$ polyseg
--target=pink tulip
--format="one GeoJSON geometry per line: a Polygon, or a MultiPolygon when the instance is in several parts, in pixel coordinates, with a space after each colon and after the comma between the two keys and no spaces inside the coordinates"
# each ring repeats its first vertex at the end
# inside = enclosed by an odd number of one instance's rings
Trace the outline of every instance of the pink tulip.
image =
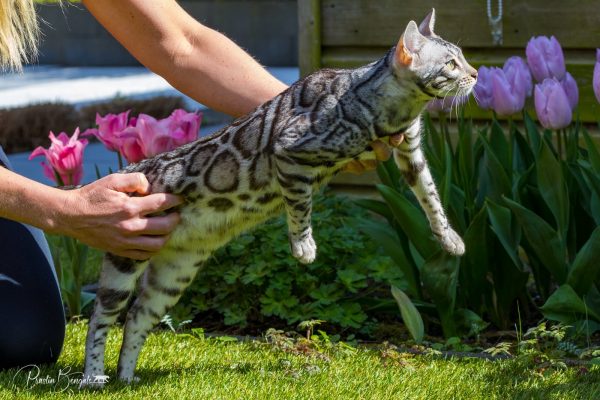
{"type": "Polygon", "coordinates": [[[148,115],[140,114],[137,119],[136,128],[138,135],[140,146],[145,157],[150,157],[170,150],[176,147],[174,144],[174,139],[171,135],[168,125],[168,121],[162,120],[161,123],[154,118],[148,115]]]}
{"type": "Polygon", "coordinates": [[[128,119],[129,111],[128,111],[117,114],[108,114],[103,117],[96,113],[96,123],[99,127],[96,129],[88,129],[81,135],[86,136],[93,135],[103,143],[109,151],[119,151],[120,144],[119,135],[121,132],[129,126],[135,126],[135,118],[128,119]]]}
{"type": "Polygon", "coordinates": [[[134,126],[132,126],[119,133],[118,142],[118,152],[130,163],[135,163],[147,158],[144,154],[142,147],[138,129],[134,126]]]}
{"type": "Polygon", "coordinates": [[[196,140],[198,136],[202,116],[196,113],[188,113],[184,110],[178,109],[173,111],[169,118],[165,119],[168,121],[169,129],[174,137],[176,138],[176,142],[180,145],[196,140]]]}
{"type": "Polygon", "coordinates": [[[550,38],[542,36],[537,37],[532,37],[528,43],[526,49],[527,60],[533,76],[537,82],[541,82],[548,78],[556,78],[561,81],[564,78],[566,70],[564,57],[562,49],[559,43],[554,36],[550,38]]]}
{"type": "Polygon", "coordinates": [[[29,160],[40,155],[45,155],[47,163],[42,161],[44,175],[58,184],[69,185],[79,185],[83,176],[83,152],[88,143],[87,139],[79,139],[79,128],[77,128],[70,139],[65,132],[61,132],[56,138],[53,132],[50,132],[49,137],[51,141],[51,146],[47,149],[40,146],[33,151],[29,157],[29,160]],[[61,182],[57,182],[56,173],[60,176],[61,182]]]}
{"type": "Polygon", "coordinates": [[[600,101],[600,49],[597,49],[596,57],[597,57],[593,73],[593,90],[598,101],[599,103],[600,101]]]}
{"type": "Polygon", "coordinates": [[[98,125],[98,129],[88,129],[84,134],[96,136],[110,151],[117,151],[130,163],[138,162],[142,160],[173,149],[197,139],[200,125],[201,117],[196,113],[188,113],[184,110],[178,109],[165,119],[159,120],[145,114],[141,114],[137,117],[128,118],[129,111],[118,114],[109,114],[103,117],[97,115],[96,121],[98,125]]]}
{"type": "Polygon", "coordinates": [[[565,92],[559,81],[555,79],[545,79],[543,83],[535,85],[534,96],[534,102],[538,118],[543,127],[549,129],[562,129],[570,124],[572,117],[572,110],[565,92]]]}

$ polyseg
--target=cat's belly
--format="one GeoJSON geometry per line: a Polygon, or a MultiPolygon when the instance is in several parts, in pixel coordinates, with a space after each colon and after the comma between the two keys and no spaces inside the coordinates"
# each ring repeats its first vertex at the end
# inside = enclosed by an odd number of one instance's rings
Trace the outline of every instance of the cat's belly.
{"type": "MultiPolygon", "coordinates": [[[[282,196],[273,194],[273,198],[269,199],[268,203],[263,204],[257,203],[258,198],[253,201],[231,201],[234,205],[225,208],[226,201],[220,200],[220,209],[215,209],[215,205],[219,206],[219,201],[213,201],[220,198],[207,199],[184,207],[181,211],[181,222],[171,235],[170,239],[160,253],[172,253],[194,258],[193,254],[200,256],[206,255],[221,247],[238,235],[277,215],[283,211],[282,196]]],[[[266,202],[266,197],[261,200],[266,202]]]]}

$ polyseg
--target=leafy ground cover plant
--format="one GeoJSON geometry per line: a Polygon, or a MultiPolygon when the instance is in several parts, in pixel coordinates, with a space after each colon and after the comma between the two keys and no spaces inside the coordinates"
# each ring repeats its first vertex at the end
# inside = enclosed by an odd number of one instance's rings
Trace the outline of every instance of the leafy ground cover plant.
{"type": "Polygon", "coordinates": [[[193,315],[215,311],[223,317],[225,324],[234,325],[260,324],[275,318],[290,324],[313,318],[343,327],[366,330],[370,329],[368,313],[374,306],[372,301],[382,296],[389,301],[387,287],[391,284],[403,286],[404,279],[399,269],[393,265],[390,259],[379,251],[377,246],[368,236],[357,229],[355,219],[360,216],[367,218],[367,212],[346,198],[327,194],[317,197],[314,206],[313,223],[316,241],[320,244],[316,262],[307,266],[300,264],[289,255],[285,218],[281,217],[270,221],[251,232],[244,234],[218,251],[199,273],[171,314],[177,319],[188,319],[193,315]]]}

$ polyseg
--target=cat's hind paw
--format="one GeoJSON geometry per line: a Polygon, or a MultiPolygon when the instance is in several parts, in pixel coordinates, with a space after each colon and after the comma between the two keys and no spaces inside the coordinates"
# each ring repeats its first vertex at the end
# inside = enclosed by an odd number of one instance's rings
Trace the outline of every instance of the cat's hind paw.
{"type": "Polygon", "coordinates": [[[444,250],[451,254],[457,256],[462,256],[465,252],[465,245],[461,237],[451,228],[449,228],[446,233],[446,234],[439,238],[442,246],[444,250]]]}
{"type": "Polygon", "coordinates": [[[292,238],[290,241],[292,255],[302,263],[307,264],[311,263],[315,260],[317,247],[311,233],[308,236],[303,239],[293,240],[292,238]]]}
{"type": "Polygon", "coordinates": [[[140,382],[140,378],[136,376],[126,376],[122,375],[124,376],[119,376],[119,380],[125,383],[130,384],[136,384],[140,382]]]}

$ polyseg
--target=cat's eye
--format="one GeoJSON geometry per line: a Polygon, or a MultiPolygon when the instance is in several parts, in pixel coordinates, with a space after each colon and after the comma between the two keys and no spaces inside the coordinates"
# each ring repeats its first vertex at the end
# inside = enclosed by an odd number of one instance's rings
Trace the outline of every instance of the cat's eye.
{"type": "Polygon", "coordinates": [[[449,70],[454,70],[457,66],[456,62],[453,60],[451,60],[447,62],[446,65],[449,70]]]}

